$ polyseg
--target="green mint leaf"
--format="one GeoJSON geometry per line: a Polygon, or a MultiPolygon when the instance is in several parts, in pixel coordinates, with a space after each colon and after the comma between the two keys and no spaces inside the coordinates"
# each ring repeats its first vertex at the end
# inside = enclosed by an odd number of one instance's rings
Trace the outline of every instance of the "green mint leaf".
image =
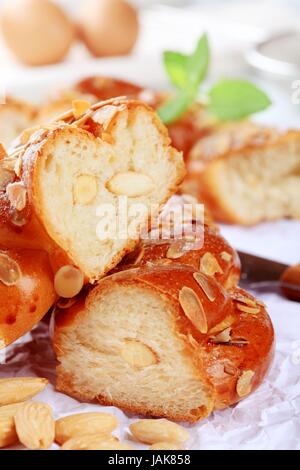
{"type": "Polygon", "coordinates": [[[171,83],[177,88],[182,89],[186,86],[187,80],[187,65],[190,58],[186,55],[182,54],[178,52],[168,51],[164,51],[164,64],[171,83]]]}
{"type": "Polygon", "coordinates": [[[187,73],[188,81],[188,85],[192,86],[196,88],[196,94],[199,86],[203,81],[206,77],[208,71],[210,60],[210,51],[208,42],[208,38],[205,33],[200,39],[197,44],[196,50],[194,52],[189,58],[188,63],[188,69],[187,73]]]}
{"type": "Polygon", "coordinates": [[[265,93],[257,87],[248,81],[235,79],[236,80],[224,79],[213,86],[209,93],[210,102],[208,110],[219,119],[224,121],[229,120],[238,120],[246,117],[250,115],[264,110],[271,105],[271,101],[265,93]]]}
{"type": "Polygon", "coordinates": [[[178,93],[175,97],[161,106],[158,110],[158,114],[161,119],[163,123],[167,125],[172,123],[181,117],[185,112],[190,107],[194,100],[194,93],[187,91],[183,90],[178,93]]]}

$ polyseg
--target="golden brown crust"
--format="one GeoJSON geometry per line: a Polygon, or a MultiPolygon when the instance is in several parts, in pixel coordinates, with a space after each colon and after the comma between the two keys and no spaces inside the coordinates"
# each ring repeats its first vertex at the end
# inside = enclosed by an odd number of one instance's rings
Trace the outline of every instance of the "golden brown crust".
{"type": "Polygon", "coordinates": [[[231,124],[229,131],[226,126],[214,129],[213,128],[207,140],[205,138],[196,143],[188,158],[188,163],[187,167],[188,171],[187,179],[184,183],[185,188],[191,187],[196,188],[196,196],[204,203],[215,219],[220,222],[234,224],[252,225],[253,223],[246,217],[242,218],[235,212],[233,208],[226,204],[226,200],[218,183],[217,175],[222,173],[222,169],[226,167],[230,159],[236,158],[247,159],[251,159],[252,153],[259,150],[263,154],[272,151],[283,149],[289,144],[294,141],[299,143],[300,137],[300,132],[296,130],[290,130],[284,133],[280,133],[274,130],[254,125],[253,123],[243,122],[235,124],[231,124]],[[241,135],[238,134],[241,129],[241,135]],[[207,141],[211,138],[211,142],[207,141]]]}
{"type": "MultiPolygon", "coordinates": [[[[53,281],[53,275],[47,254],[45,252],[36,250],[10,250],[1,248],[0,253],[1,257],[6,257],[16,263],[20,271],[20,275],[13,284],[9,286],[4,284],[0,278],[0,345],[4,347],[10,344],[32,329],[43,317],[53,305],[57,297],[54,290],[53,281]]],[[[1,267],[3,272],[4,267],[3,263],[0,259],[1,267]]]]}
{"type": "MultiPolygon", "coordinates": [[[[64,353],[64,333],[74,325],[80,324],[80,320],[87,312],[90,304],[101,304],[101,297],[115,285],[127,285],[142,286],[166,297],[172,306],[173,317],[176,325],[175,330],[186,343],[188,352],[203,380],[208,382],[212,388],[214,397],[213,408],[223,408],[237,402],[244,397],[238,395],[238,382],[244,373],[251,373],[251,382],[249,392],[254,390],[261,384],[272,362],[274,346],[274,333],[272,325],[264,306],[256,301],[251,295],[239,289],[234,289],[228,293],[211,278],[204,276],[211,290],[214,300],[210,300],[195,278],[196,271],[192,267],[177,265],[168,266],[144,267],[121,272],[106,278],[86,296],[81,297],[76,305],[67,310],[57,312],[57,319],[54,346],[58,359],[62,358],[64,353]],[[202,304],[207,322],[207,333],[201,333],[184,312],[180,302],[180,293],[183,287],[192,289],[202,304]],[[225,338],[218,337],[225,329],[230,336],[225,338]]],[[[203,409],[199,410],[193,417],[161,414],[155,410],[129,406],[124,403],[116,403],[108,397],[97,397],[102,404],[115,406],[146,415],[164,416],[168,418],[193,422],[203,418],[203,409]]],[[[62,366],[59,366],[57,384],[59,390],[81,399],[90,400],[92,396],[77,389],[70,371],[65,372],[62,366]]]]}

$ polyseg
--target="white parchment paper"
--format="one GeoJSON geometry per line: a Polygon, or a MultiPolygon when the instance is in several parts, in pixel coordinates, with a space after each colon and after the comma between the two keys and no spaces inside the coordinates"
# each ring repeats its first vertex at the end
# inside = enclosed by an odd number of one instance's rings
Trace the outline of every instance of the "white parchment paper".
{"type": "MultiPolygon", "coordinates": [[[[255,293],[266,303],[274,324],[277,337],[276,355],[273,366],[266,380],[258,390],[235,407],[214,413],[210,418],[190,427],[191,438],[188,444],[188,449],[300,449],[300,304],[286,300],[275,293],[255,293]]],[[[123,440],[128,439],[128,424],[137,417],[127,415],[116,408],[105,408],[98,405],[83,404],[55,391],[55,360],[49,340],[47,322],[43,322],[32,332],[6,351],[6,364],[0,365],[0,377],[25,376],[42,376],[50,379],[50,385],[35,399],[49,403],[53,407],[56,418],[73,413],[89,411],[111,411],[119,418],[120,427],[116,434],[123,440]]],[[[282,262],[296,263],[300,261],[300,222],[283,221],[278,223],[266,224],[250,229],[235,227],[224,227],[223,232],[232,243],[238,248],[269,257],[282,262]]],[[[52,449],[59,449],[55,444],[52,449]]]]}

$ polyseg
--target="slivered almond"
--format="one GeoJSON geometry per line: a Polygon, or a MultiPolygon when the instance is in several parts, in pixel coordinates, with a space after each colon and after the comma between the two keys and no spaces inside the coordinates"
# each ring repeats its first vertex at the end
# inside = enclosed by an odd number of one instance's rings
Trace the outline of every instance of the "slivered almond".
{"type": "Polygon", "coordinates": [[[59,269],[55,276],[54,281],[54,287],[57,294],[62,298],[71,299],[81,292],[82,287],[83,289],[84,281],[84,276],[82,272],[77,268],[71,265],[67,265],[59,269]]]}
{"type": "Polygon", "coordinates": [[[224,272],[223,271],[217,260],[213,254],[209,252],[206,252],[201,259],[200,264],[200,272],[209,276],[213,276],[218,273],[222,274],[224,272]]]}
{"type": "Polygon", "coordinates": [[[23,183],[21,182],[16,182],[14,183],[10,183],[6,188],[6,193],[12,207],[19,211],[21,211],[26,207],[27,197],[27,192],[25,187],[23,183]]]}
{"type": "Polygon", "coordinates": [[[108,413],[94,412],[89,413],[84,413],[71,415],[60,419],[56,421],[56,432],[55,439],[59,444],[63,444],[70,439],[76,437],[86,434],[96,434],[100,437],[102,436],[107,437],[107,435],[112,433],[117,427],[119,423],[117,419],[114,415],[108,413]]]}
{"type": "Polygon", "coordinates": [[[148,444],[155,444],[161,442],[172,442],[177,444],[181,444],[186,442],[189,438],[189,434],[187,430],[181,426],[175,423],[169,421],[165,419],[145,419],[137,421],[129,426],[130,430],[136,440],[148,444]]]}
{"type": "Polygon", "coordinates": [[[124,344],[121,350],[121,356],[130,366],[138,368],[142,368],[150,366],[159,363],[158,357],[152,350],[151,348],[140,341],[128,339],[129,340],[125,340],[124,344]]]}
{"type": "Polygon", "coordinates": [[[231,326],[232,326],[235,321],[235,317],[229,315],[221,322],[212,328],[210,329],[209,334],[212,335],[217,334],[223,331],[227,328],[231,326]]]}
{"type": "Polygon", "coordinates": [[[0,191],[5,191],[8,185],[13,183],[14,179],[15,179],[15,174],[13,170],[4,168],[3,165],[2,166],[0,161],[0,191]]]}
{"type": "Polygon", "coordinates": [[[239,397],[243,397],[249,395],[252,389],[252,381],[255,374],[256,373],[251,370],[245,370],[247,371],[243,371],[237,382],[236,390],[239,397]]]}
{"type": "Polygon", "coordinates": [[[214,290],[211,284],[207,278],[203,275],[200,273],[194,273],[193,276],[196,281],[203,291],[207,297],[211,302],[215,301],[216,297],[214,290]]]}
{"type": "Polygon", "coordinates": [[[18,409],[21,405],[21,403],[17,403],[19,404],[15,404],[3,406],[0,407],[0,448],[7,447],[14,444],[18,442],[18,438],[15,427],[14,417],[18,409]]]}
{"type": "Polygon", "coordinates": [[[172,260],[181,258],[186,252],[184,250],[184,241],[180,240],[176,240],[178,241],[173,242],[167,252],[166,255],[167,258],[172,260]]]}
{"type": "Polygon", "coordinates": [[[258,304],[255,300],[250,298],[245,295],[244,295],[239,292],[235,292],[232,294],[232,298],[237,301],[251,307],[257,307],[257,303],[258,304]]]}
{"type": "Polygon", "coordinates": [[[98,189],[98,184],[97,180],[95,176],[85,174],[87,175],[81,175],[77,177],[74,183],[73,190],[73,196],[75,204],[87,205],[92,203],[95,199],[97,195],[98,189]]]}
{"type": "Polygon", "coordinates": [[[61,450],[97,450],[107,443],[117,443],[119,442],[117,438],[111,435],[104,435],[92,434],[83,435],[74,437],[66,441],[61,448],[61,450]]]}
{"type": "Polygon", "coordinates": [[[103,129],[106,130],[114,117],[121,109],[117,106],[111,105],[107,105],[94,112],[92,119],[96,122],[103,126],[103,129]]]}
{"type": "Polygon", "coordinates": [[[44,403],[34,402],[28,402],[21,405],[14,418],[15,422],[16,430],[19,439],[22,444],[29,449],[33,450],[44,449],[48,449],[54,441],[55,433],[55,425],[52,410],[50,406],[44,403]]]}
{"type": "Polygon", "coordinates": [[[0,282],[9,287],[14,285],[18,282],[21,277],[21,271],[19,266],[18,263],[6,254],[0,252],[0,282]]]}
{"type": "Polygon", "coordinates": [[[223,261],[228,262],[228,263],[232,261],[232,255],[229,253],[225,251],[223,251],[220,255],[223,261]]]}
{"type": "Polygon", "coordinates": [[[26,400],[30,399],[39,393],[44,390],[44,389],[48,383],[48,380],[43,378],[7,378],[3,379],[0,379],[0,406],[22,402],[26,400]]]}
{"type": "Polygon", "coordinates": [[[84,115],[86,111],[90,108],[91,104],[88,101],[84,100],[76,99],[78,100],[73,100],[72,105],[73,114],[75,119],[78,119],[84,115]]]}
{"type": "Polygon", "coordinates": [[[144,196],[148,194],[153,191],[155,187],[153,182],[151,178],[147,175],[130,171],[129,172],[119,173],[113,176],[111,180],[107,184],[107,189],[112,193],[116,195],[123,196],[131,197],[132,198],[137,197],[144,196]]]}
{"type": "Polygon", "coordinates": [[[196,294],[192,289],[187,287],[183,287],[179,294],[179,301],[182,308],[185,314],[200,333],[205,334],[208,332],[208,327],[207,320],[204,309],[200,300],[196,294]]]}
{"type": "Polygon", "coordinates": [[[231,340],[231,329],[230,327],[226,329],[222,331],[222,332],[215,336],[210,338],[210,341],[216,344],[229,343],[231,340]]]}
{"type": "Polygon", "coordinates": [[[260,311],[260,307],[251,307],[241,304],[238,303],[236,308],[242,312],[255,315],[259,313],[260,311]]]}

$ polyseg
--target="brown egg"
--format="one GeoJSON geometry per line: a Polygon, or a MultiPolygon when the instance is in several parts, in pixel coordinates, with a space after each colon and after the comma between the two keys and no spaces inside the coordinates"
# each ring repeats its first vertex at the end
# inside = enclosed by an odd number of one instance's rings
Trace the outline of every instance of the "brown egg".
{"type": "Polygon", "coordinates": [[[138,16],[137,11],[125,1],[121,0],[88,0],[83,2],[78,21],[79,30],[81,37],[92,54],[99,57],[104,56],[111,56],[128,54],[132,49],[137,39],[139,29],[138,16]]]}
{"type": "Polygon", "coordinates": [[[5,4],[1,12],[1,27],[3,35],[7,45],[20,61],[26,64],[35,66],[55,63],[61,61],[67,54],[73,41],[74,35],[74,28],[72,24],[60,7],[48,0],[9,0],[5,4]]]}

